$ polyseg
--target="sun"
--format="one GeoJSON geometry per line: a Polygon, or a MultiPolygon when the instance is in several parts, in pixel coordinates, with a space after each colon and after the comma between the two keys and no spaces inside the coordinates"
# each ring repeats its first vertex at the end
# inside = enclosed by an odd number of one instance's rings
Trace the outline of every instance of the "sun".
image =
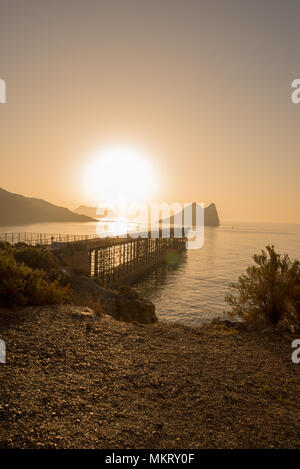
{"type": "Polygon", "coordinates": [[[98,204],[102,202],[118,202],[121,198],[125,199],[129,202],[148,202],[154,194],[156,186],[156,178],[154,174],[153,166],[148,158],[143,151],[127,146],[111,146],[98,151],[93,155],[89,162],[85,172],[85,187],[89,199],[98,204]]]}

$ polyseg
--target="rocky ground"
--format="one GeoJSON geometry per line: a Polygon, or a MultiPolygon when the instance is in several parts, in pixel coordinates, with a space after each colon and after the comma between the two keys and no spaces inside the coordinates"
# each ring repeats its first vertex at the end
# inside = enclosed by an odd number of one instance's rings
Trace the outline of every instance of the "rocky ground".
{"type": "Polygon", "coordinates": [[[7,364],[0,364],[1,393],[0,410],[0,447],[5,448],[250,448],[300,448],[300,366],[291,362],[291,342],[295,336],[270,330],[251,330],[240,324],[227,324],[215,323],[196,328],[160,323],[145,325],[118,322],[108,317],[98,318],[83,308],[68,306],[29,308],[21,312],[1,311],[0,316],[0,338],[7,342],[7,364]]]}

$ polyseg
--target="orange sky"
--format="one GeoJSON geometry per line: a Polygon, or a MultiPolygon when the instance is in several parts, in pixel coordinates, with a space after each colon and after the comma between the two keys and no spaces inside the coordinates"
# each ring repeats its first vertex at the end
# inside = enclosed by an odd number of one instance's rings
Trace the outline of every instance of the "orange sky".
{"type": "Polygon", "coordinates": [[[94,149],[112,143],[145,148],[159,176],[159,184],[154,200],[172,202],[216,202],[222,220],[300,222],[299,145],[300,106],[291,103],[291,81],[300,76],[300,66],[297,62],[300,31],[298,25],[300,9],[297,1],[224,1],[135,0],[118,1],[70,0],[2,0],[0,20],[0,78],[5,79],[7,87],[7,104],[0,104],[0,151],[1,159],[0,188],[30,196],[36,196],[74,209],[79,205],[93,202],[84,190],[84,173],[94,149]]]}

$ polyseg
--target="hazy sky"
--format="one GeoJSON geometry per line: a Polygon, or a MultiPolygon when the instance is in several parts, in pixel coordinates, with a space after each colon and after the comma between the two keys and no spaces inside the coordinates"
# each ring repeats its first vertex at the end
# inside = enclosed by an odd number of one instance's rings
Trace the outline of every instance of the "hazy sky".
{"type": "Polygon", "coordinates": [[[235,0],[0,0],[0,77],[7,83],[7,104],[0,104],[0,150],[1,160],[0,187],[26,195],[41,197],[58,204],[74,208],[81,203],[91,203],[84,189],[83,175],[95,149],[108,144],[122,144],[145,148],[159,176],[159,186],[154,198],[159,201],[216,202],[222,220],[277,221],[300,222],[299,144],[300,106],[291,103],[291,81],[300,77],[299,45],[300,41],[300,2],[296,0],[235,0]]]}

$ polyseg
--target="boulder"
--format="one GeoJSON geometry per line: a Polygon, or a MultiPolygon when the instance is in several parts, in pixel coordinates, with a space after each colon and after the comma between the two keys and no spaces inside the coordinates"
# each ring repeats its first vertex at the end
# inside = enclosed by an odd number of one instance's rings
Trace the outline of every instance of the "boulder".
{"type": "Polygon", "coordinates": [[[156,322],[157,318],[155,312],[155,305],[149,301],[139,298],[134,299],[123,296],[120,295],[116,302],[117,311],[117,315],[116,319],[120,321],[129,322],[136,322],[144,324],[150,324],[156,322]]]}
{"type": "Polygon", "coordinates": [[[136,322],[146,324],[153,323],[157,321],[154,304],[139,297],[138,290],[128,286],[119,287],[118,291],[109,290],[96,284],[94,280],[83,275],[76,274],[72,272],[69,277],[71,287],[74,291],[74,295],[81,304],[87,304],[98,303],[101,307],[101,311],[119,321],[130,322],[136,322]]]}

